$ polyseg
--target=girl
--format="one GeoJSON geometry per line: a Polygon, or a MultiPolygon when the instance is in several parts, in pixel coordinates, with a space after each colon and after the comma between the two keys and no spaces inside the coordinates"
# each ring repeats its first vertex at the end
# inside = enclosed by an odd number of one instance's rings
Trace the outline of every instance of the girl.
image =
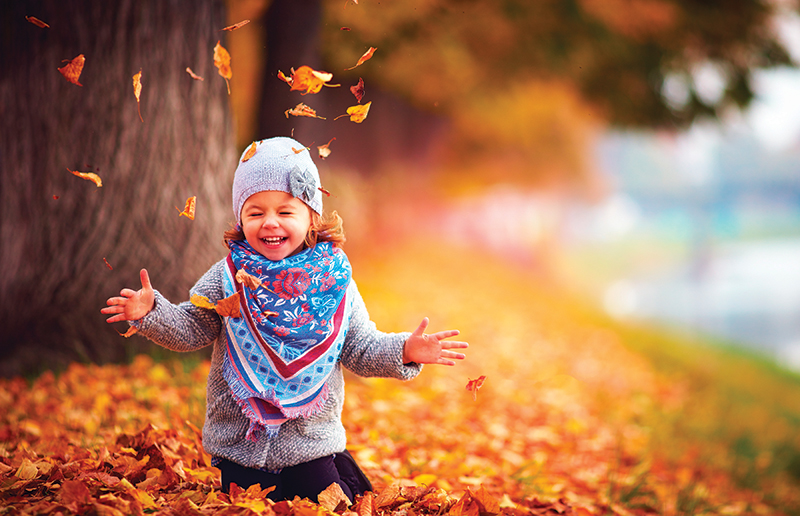
{"type": "Polygon", "coordinates": [[[457,330],[425,334],[427,317],[413,333],[386,334],[377,330],[352,279],[350,264],[341,247],[345,239],[338,214],[323,218],[322,197],[318,172],[308,150],[294,139],[279,137],[257,142],[241,156],[233,182],[233,209],[238,225],[224,234],[230,255],[213,265],[189,292],[215,303],[238,294],[238,303],[223,316],[189,302],[174,305],[152,288],[147,271],[141,270],[141,290],[124,289],[101,310],[109,323],[128,321],[142,335],[173,351],[192,351],[213,343],[202,444],[222,473],[222,486],[226,492],[232,482],[245,488],[258,482],[264,488],[275,486],[269,497],[274,500],[301,498],[317,499],[317,494],[336,481],[351,500],[372,487],[345,448],[346,438],[341,418],[344,396],[342,365],[359,375],[413,379],[425,363],[453,365],[465,355],[451,350],[469,347],[466,342],[442,340],[458,335],[457,330]]]}

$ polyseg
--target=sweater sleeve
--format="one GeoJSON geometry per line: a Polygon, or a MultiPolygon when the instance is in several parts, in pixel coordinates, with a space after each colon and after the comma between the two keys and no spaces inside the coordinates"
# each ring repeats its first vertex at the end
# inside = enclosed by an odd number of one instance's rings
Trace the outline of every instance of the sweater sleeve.
{"type": "Polygon", "coordinates": [[[398,333],[385,333],[378,330],[374,322],[370,320],[367,309],[354,281],[352,280],[347,292],[351,303],[351,315],[349,327],[341,355],[341,363],[355,374],[366,377],[382,377],[409,380],[417,376],[423,367],[420,363],[403,364],[402,360],[404,344],[410,333],[406,332],[398,333]]]}
{"type": "MultiPolygon", "coordinates": [[[[219,336],[222,329],[222,321],[219,315],[213,310],[198,307],[187,301],[174,305],[159,292],[155,291],[155,306],[145,317],[137,321],[132,321],[131,325],[137,328],[138,333],[159,345],[173,351],[188,352],[200,349],[214,342],[219,336]]],[[[207,297],[213,304],[224,297],[222,280],[224,260],[212,266],[190,290],[190,295],[196,294],[207,297]]]]}

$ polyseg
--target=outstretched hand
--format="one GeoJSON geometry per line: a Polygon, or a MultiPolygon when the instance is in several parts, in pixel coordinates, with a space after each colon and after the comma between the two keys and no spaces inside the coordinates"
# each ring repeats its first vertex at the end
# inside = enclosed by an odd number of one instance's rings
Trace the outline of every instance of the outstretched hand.
{"type": "Polygon", "coordinates": [[[121,290],[119,297],[112,297],[107,300],[107,306],[100,311],[105,314],[115,314],[106,319],[108,323],[113,323],[123,321],[135,321],[141,319],[151,311],[154,305],[155,299],[155,295],[146,269],[141,269],[140,276],[142,287],[140,290],[136,291],[126,288],[121,290]]]}
{"type": "Polygon", "coordinates": [[[405,342],[403,353],[403,362],[407,364],[412,362],[420,364],[436,364],[454,366],[454,360],[462,360],[466,356],[462,353],[449,350],[454,349],[468,348],[468,343],[459,341],[446,341],[442,340],[459,334],[459,330],[451,330],[428,334],[423,333],[429,324],[429,320],[426,316],[418,327],[405,342]]]}

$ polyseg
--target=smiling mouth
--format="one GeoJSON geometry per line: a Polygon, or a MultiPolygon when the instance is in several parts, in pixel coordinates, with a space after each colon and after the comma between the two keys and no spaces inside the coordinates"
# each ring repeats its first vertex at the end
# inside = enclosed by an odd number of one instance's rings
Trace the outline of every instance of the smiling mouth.
{"type": "Polygon", "coordinates": [[[278,245],[284,242],[289,237],[263,237],[265,238],[261,238],[261,241],[265,243],[267,245],[273,246],[274,245],[278,245]]]}

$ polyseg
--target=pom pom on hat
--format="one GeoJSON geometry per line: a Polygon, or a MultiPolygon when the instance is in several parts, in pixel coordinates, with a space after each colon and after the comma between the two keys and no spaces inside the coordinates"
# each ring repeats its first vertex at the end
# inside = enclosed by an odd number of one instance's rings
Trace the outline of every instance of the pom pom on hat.
{"type": "Polygon", "coordinates": [[[286,137],[275,137],[252,143],[255,147],[255,154],[251,149],[252,145],[242,153],[234,176],[232,192],[233,209],[236,220],[241,224],[241,210],[248,197],[262,191],[283,191],[303,201],[318,214],[322,214],[322,198],[321,185],[318,170],[307,149],[294,139],[286,137]]]}

